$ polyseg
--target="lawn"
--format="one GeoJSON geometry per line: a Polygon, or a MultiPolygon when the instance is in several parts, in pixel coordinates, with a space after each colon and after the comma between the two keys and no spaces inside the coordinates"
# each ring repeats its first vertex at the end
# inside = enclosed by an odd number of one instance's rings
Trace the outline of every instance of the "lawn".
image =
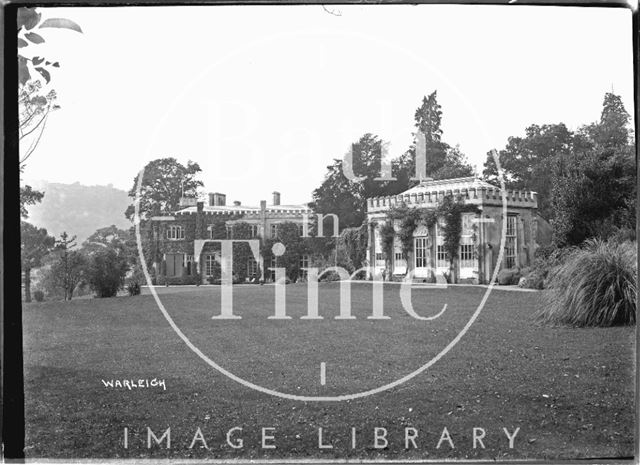
{"type": "MultiPolygon", "coordinates": [[[[499,459],[595,457],[620,457],[633,455],[634,413],[634,329],[629,327],[585,329],[553,328],[537,325],[534,320],[541,293],[493,290],[481,314],[457,345],[429,369],[398,387],[367,397],[337,402],[306,402],[275,397],[249,389],[214,370],[189,349],[168,324],[151,295],[26,304],[23,308],[27,458],[112,458],[116,457],[223,458],[280,458],[499,459]],[[103,380],[163,379],[167,388],[106,388],[103,380]],[[147,426],[159,437],[171,427],[171,448],[155,445],[147,449],[147,426]],[[386,428],[387,448],[374,448],[374,428],[386,428]],[[406,428],[416,428],[416,447],[405,448],[406,428]],[[233,427],[232,440],[243,439],[243,447],[235,449],[226,444],[226,433],[233,427]],[[262,449],[262,428],[275,428],[266,432],[276,449],[262,449]],[[473,446],[473,427],[485,430],[482,445],[473,446]],[[503,428],[510,433],[520,427],[511,449],[503,428]],[[199,427],[209,449],[199,440],[189,448],[199,427]],[[323,428],[323,445],[333,448],[318,448],[318,428],[323,428]],[[452,441],[440,441],[445,427],[452,441]],[[127,449],[124,445],[124,428],[128,431],[127,449]],[[352,427],[356,432],[355,449],[352,443],[352,427]]],[[[201,352],[237,376],[264,387],[286,393],[307,396],[336,396],[374,389],[409,374],[438,354],[464,327],[486,291],[480,287],[418,288],[412,292],[416,312],[425,316],[437,314],[446,302],[447,311],[434,321],[416,321],[401,308],[398,285],[384,285],[384,310],[389,320],[367,320],[372,308],[371,283],[355,283],[352,290],[354,320],[335,320],[339,307],[338,283],[319,285],[320,320],[300,320],[307,310],[305,285],[286,286],[288,320],[267,319],[274,313],[274,286],[242,286],[234,290],[234,311],[241,320],[215,320],[210,317],[220,313],[220,287],[159,288],[163,304],[180,329],[201,352]],[[321,363],[326,367],[326,384],[321,385],[321,363]]]]}

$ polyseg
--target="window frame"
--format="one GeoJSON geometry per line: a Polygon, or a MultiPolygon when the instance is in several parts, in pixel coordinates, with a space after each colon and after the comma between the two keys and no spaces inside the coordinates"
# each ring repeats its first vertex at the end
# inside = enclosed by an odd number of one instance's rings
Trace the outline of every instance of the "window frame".
{"type": "Polygon", "coordinates": [[[414,238],[414,264],[415,268],[429,268],[430,266],[428,262],[428,250],[429,246],[427,237],[421,236],[414,238]]]}
{"type": "Polygon", "coordinates": [[[257,275],[258,273],[258,263],[255,259],[254,257],[249,257],[247,261],[247,274],[250,278],[253,275],[257,275]]]}
{"type": "Polygon", "coordinates": [[[213,265],[216,261],[216,258],[214,254],[208,254],[206,255],[205,256],[205,277],[209,277],[213,276],[213,265]]]}
{"type": "Polygon", "coordinates": [[[185,240],[185,229],[182,225],[176,224],[172,224],[167,226],[166,235],[167,240],[185,240]]]}
{"type": "Polygon", "coordinates": [[[507,214],[506,221],[505,250],[504,261],[505,269],[517,268],[518,264],[518,245],[517,228],[518,214],[507,214]]]}
{"type": "Polygon", "coordinates": [[[300,257],[300,264],[299,262],[300,273],[299,273],[302,278],[307,278],[308,272],[305,268],[309,268],[310,262],[310,256],[307,254],[302,254],[300,257]]]}

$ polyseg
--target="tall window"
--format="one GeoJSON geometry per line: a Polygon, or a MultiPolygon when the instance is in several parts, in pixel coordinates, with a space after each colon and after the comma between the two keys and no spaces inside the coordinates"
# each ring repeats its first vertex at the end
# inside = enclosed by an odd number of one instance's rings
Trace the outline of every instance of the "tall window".
{"type": "Polygon", "coordinates": [[[247,276],[252,277],[258,273],[258,265],[256,261],[253,257],[248,258],[247,269],[247,276]]]}
{"type": "Polygon", "coordinates": [[[474,236],[474,225],[473,221],[475,217],[475,214],[466,213],[461,216],[461,235],[459,251],[460,268],[472,269],[476,269],[477,265],[475,257],[474,236]]]}
{"type": "Polygon", "coordinates": [[[517,215],[508,215],[507,218],[506,237],[505,252],[505,264],[506,268],[513,268],[517,266],[517,215]]]}
{"type": "Polygon", "coordinates": [[[297,226],[298,236],[302,237],[303,235],[303,224],[297,224],[297,226]]]}
{"type": "Polygon", "coordinates": [[[226,226],[225,224],[226,232],[226,238],[228,239],[232,239],[233,237],[233,225],[231,225],[227,224],[226,226]]]}
{"type": "Polygon", "coordinates": [[[300,260],[300,275],[302,278],[306,278],[308,273],[306,269],[304,269],[309,267],[309,256],[307,255],[301,255],[300,260]]]}
{"type": "Polygon", "coordinates": [[[460,258],[460,268],[473,268],[475,264],[474,259],[474,244],[460,244],[460,250],[459,254],[460,258]]]}
{"type": "Polygon", "coordinates": [[[271,224],[270,229],[271,234],[271,238],[277,238],[278,236],[278,224],[271,224]]]}
{"type": "Polygon", "coordinates": [[[428,258],[428,252],[427,237],[415,237],[415,268],[425,268],[429,267],[428,258]]]}
{"type": "MultiPolygon", "coordinates": [[[[270,268],[276,268],[277,266],[277,260],[275,256],[272,256],[270,262],[270,268]]],[[[275,269],[271,269],[273,270],[269,270],[268,276],[273,283],[275,280],[275,269]]]]}
{"type": "Polygon", "coordinates": [[[444,243],[444,232],[445,224],[443,220],[438,220],[436,226],[436,268],[449,268],[448,257],[444,243]]]}
{"type": "Polygon", "coordinates": [[[213,276],[215,267],[216,260],[214,255],[206,255],[205,260],[205,272],[206,276],[213,276]]]}
{"type": "Polygon", "coordinates": [[[182,226],[178,225],[170,225],[167,229],[167,239],[174,240],[179,240],[184,239],[184,229],[182,226]]]}
{"type": "Polygon", "coordinates": [[[250,227],[250,237],[253,238],[257,238],[258,236],[258,227],[260,227],[256,224],[251,224],[250,227]]]}

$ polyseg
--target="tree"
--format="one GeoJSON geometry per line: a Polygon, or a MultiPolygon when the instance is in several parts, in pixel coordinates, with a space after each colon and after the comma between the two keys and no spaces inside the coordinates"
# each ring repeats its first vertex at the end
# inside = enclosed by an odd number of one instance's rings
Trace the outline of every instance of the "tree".
{"type": "Polygon", "coordinates": [[[313,191],[313,201],[310,207],[318,213],[327,214],[332,213],[338,215],[340,229],[362,225],[366,215],[366,198],[389,194],[387,181],[376,181],[375,178],[380,178],[382,149],[383,142],[378,136],[367,133],[351,146],[352,164],[348,166],[345,160],[335,159],[331,165],[327,167],[328,171],[321,186],[313,191]],[[350,168],[356,179],[349,179],[345,174],[345,167],[348,173],[350,168]]]}
{"type": "Polygon", "coordinates": [[[458,146],[452,148],[442,140],[442,131],[441,127],[442,111],[437,101],[437,91],[423,98],[421,106],[415,112],[415,129],[413,145],[401,156],[390,161],[393,179],[383,180],[381,172],[384,142],[375,135],[365,134],[352,147],[352,162],[350,166],[346,164],[346,160],[334,160],[333,164],[327,167],[327,173],[321,186],[314,190],[312,207],[316,212],[325,214],[334,213],[340,218],[340,230],[349,227],[360,227],[366,216],[366,199],[380,196],[395,195],[408,189],[419,181],[410,179],[416,177],[416,149],[419,133],[424,134],[426,169],[420,174],[437,179],[453,178],[473,175],[473,169],[458,146]],[[345,174],[345,168],[349,173],[349,167],[357,178],[353,179],[345,174]]]}
{"type": "Polygon", "coordinates": [[[29,205],[34,205],[40,202],[44,196],[44,192],[39,191],[35,190],[29,185],[21,186],[20,193],[20,209],[21,217],[25,219],[28,218],[28,212],[26,207],[29,205]]]}
{"type": "Polygon", "coordinates": [[[122,249],[112,246],[108,246],[96,251],[92,254],[87,270],[87,279],[91,287],[96,293],[97,297],[112,297],[116,295],[119,289],[123,288],[125,275],[129,269],[128,263],[122,249]]]}
{"type": "MultiPolygon", "coordinates": [[[[46,58],[25,53],[32,49],[29,44],[42,44],[46,40],[40,35],[34,31],[49,28],[59,28],[72,30],[82,33],[81,28],[75,22],[62,18],[51,18],[41,21],[41,14],[34,8],[19,8],[17,17],[18,39],[18,70],[19,80],[18,95],[19,109],[20,173],[24,170],[26,161],[34,152],[40,140],[46,125],[48,117],[51,112],[60,108],[55,102],[57,93],[52,89],[43,89],[42,82],[38,79],[32,79],[34,72],[39,74],[45,81],[48,86],[50,82],[52,69],[60,66],[58,61],[50,61],[46,58]]],[[[26,185],[21,187],[21,214],[23,218],[27,218],[26,206],[34,204],[42,200],[44,193],[33,190],[31,186],[26,185]]]]}
{"type": "Polygon", "coordinates": [[[131,232],[117,228],[114,224],[97,230],[82,243],[83,252],[88,255],[92,255],[98,251],[105,250],[111,248],[125,251],[131,240],[131,232]]]}
{"type": "Polygon", "coordinates": [[[63,292],[64,300],[72,300],[73,293],[77,286],[83,279],[85,274],[87,261],[85,256],[81,252],[70,250],[76,246],[75,241],[75,236],[70,238],[65,230],[56,242],[55,248],[59,255],[59,260],[53,265],[51,270],[55,287],[61,288],[63,292]]]}
{"type": "MultiPolygon", "coordinates": [[[[153,216],[170,213],[179,209],[179,204],[181,196],[197,196],[199,188],[203,186],[203,181],[195,179],[201,170],[197,163],[189,161],[185,167],[174,158],[169,157],[151,161],[145,166],[140,188],[139,207],[140,217],[143,221],[153,216]]],[[[133,185],[128,194],[135,200],[138,189],[138,175],[134,178],[133,185]]],[[[125,212],[125,216],[133,222],[135,214],[135,203],[132,203],[125,212]]]]}
{"type": "Polygon", "coordinates": [[[416,129],[425,135],[427,145],[441,142],[441,138],[443,132],[441,128],[442,114],[441,106],[437,101],[437,89],[428,96],[424,96],[421,105],[416,111],[414,116],[416,129]]]}
{"type": "Polygon", "coordinates": [[[410,180],[416,177],[416,151],[418,133],[424,134],[426,165],[424,169],[424,176],[436,179],[445,179],[473,175],[473,168],[458,147],[453,148],[441,140],[443,132],[441,128],[442,116],[442,109],[437,100],[437,90],[427,96],[423,97],[422,103],[416,110],[414,117],[414,125],[416,129],[413,142],[409,149],[393,162],[393,174],[397,181],[390,183],[388,190],[393,194],[399,193],[417,184],[418,180],[410,180]]]}
{"type": "MultiPolygon", "coordinates": [[[[506,147],[498,153],[499,161],[504,174],[505,188],[516,190],[530,190],[538,193],[538,211],[543,218],[550,219],[554,213],[551,207],[552,173],[559,168],[562,158],[571,153],[581,152],[587,148],[588,144],[582,137],[571,132],[562,122],[558,124],[546,124],[541,126],[534,124],[525,129],[525,137],[509,137],[506,147]]],[[[498,184],[499,178],[496,163],[490,151],[485,162],[483,174],[485,180],[498,184]]]]}
{"type": "Polygon", "coordinates": [[[432,177],[435,179],[449,179],[462,177],[466,177],[474,175],[474,168],[469,163],[464,152],[463,154],[458,145],[454,147],[448,147],[446,153],[444,163],[440,168],[433,172],[432,177]]]}
{"type": "Polygon", "coordinates": [[[556,246],[578,245],[588,238],[598,236],[604,238],[622,228],[635,230],[636,218],[635,214],[636,184],[636,168],[633,144],[629,143],[628,115],[619,97],[612,94],[606,93],[603,103],[603,109],[600,121],[581,128],[579,134],[588,142],[583,145],[588,148],[581,153],[575,150],[571,153],[560,157],[553,174],[553,185],[551,207],[554,213],[551,223],[553,227],[553,241],[556,246]]]}
{"type": "Polygon", "coordinates": [[[594,149],[586,155],[570,157],[571,168],[554,177],[551,206],[554,210],[554,217],[551,222],[553,229],[553,241],[556,246],[578,245],[588,238],[599,236],[605,238],[620,228],[635,229],[635,197],[636,189],[635,162],[632,150],[621,150],[613,154],[594,149]]]}
{"type": "Polygon", "coordinates": [[[614,149],[628,145],[631,131],[628,128],[630,117],[623,104],[621,97],[612,93],[606,93],[604,98],[600,121],[587,126],[585,130],[594,144],[604,149],[614,149]]]}
{"type": "Polygon", "coordinates": [[[55,243],[55,238],[48,235],[47,230],[43,228],[39,228],[27,222],[21,221],[21,258],[22,270],[24,274],[25,302],[31,302],[31,273],[32,269],[42,266],[42,260],[51,250],[55,243]]]}

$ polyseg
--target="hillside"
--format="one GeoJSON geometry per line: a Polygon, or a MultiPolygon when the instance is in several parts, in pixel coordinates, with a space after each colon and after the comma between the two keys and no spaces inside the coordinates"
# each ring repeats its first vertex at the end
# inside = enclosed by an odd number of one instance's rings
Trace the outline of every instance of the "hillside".
{"type": "Polygon", "coordinates": [[[77,243],[80,244],[96,230],[106,226],[114,225],[122,229],[127,229],[131,227],[131,223],[124,217],[124,213],[131,200],[125,191],[109,186],[86,186],[79,183],[70,184],[52,183],[42,181],[29,183],[33,188],[46,192],[42,203],[28,207],[29,217],[27,221],[37,226],[46,228],[49,233],[58,237],[63,231],[67,231],[70,235],[77,235],[77,243]]]}

